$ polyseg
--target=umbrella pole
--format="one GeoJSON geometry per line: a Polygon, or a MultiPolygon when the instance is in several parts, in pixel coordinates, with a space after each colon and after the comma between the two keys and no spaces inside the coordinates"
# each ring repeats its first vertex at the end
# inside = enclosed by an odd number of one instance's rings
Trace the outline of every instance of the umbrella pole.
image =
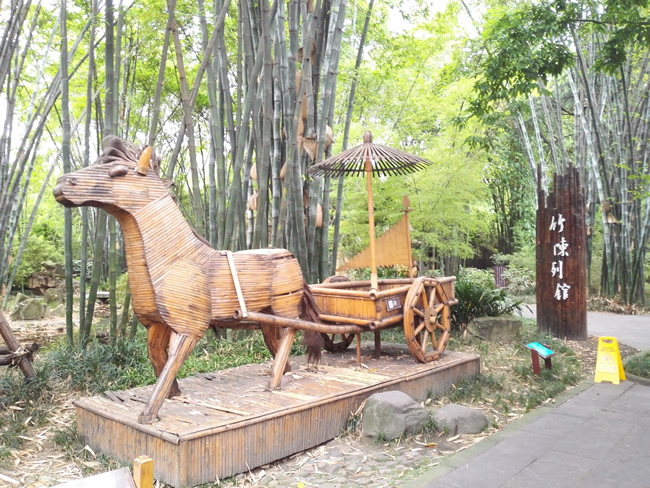
{"type": "Polygon", "coordinates": [[[371,265],[371,290],[378,290],[378,279],[376,263],[375,248],[375,234],[374,211],[374,207],[372,185],[372,168],[370,160],[367,158],[365,162],[365,167],[367,179],[368,210],[369,216],[369,229],[370,243],[371,265]]]}

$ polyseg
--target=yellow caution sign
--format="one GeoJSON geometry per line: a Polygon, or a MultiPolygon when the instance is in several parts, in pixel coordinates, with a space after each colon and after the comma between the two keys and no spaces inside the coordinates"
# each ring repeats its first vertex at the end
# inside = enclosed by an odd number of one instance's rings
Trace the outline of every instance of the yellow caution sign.
{"type": "Polygon", "coordinates": [[[619,384],[620,380],[626,380],[616,337],[599,337],[595,377],[594,382],[610,381],[614,384],[619,384]]]}

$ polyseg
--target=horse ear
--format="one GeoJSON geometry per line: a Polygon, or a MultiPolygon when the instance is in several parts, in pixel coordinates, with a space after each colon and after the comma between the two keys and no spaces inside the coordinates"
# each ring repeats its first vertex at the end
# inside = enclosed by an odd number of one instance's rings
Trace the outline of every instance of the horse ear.
{"type": "Polygon", "coordinates": [[[137,167],[137,172],[142,175],[146,175],[148,169],[150,164],[152,153],[152,146],[146,146],[142,152],[139,159],[137,167]]]}

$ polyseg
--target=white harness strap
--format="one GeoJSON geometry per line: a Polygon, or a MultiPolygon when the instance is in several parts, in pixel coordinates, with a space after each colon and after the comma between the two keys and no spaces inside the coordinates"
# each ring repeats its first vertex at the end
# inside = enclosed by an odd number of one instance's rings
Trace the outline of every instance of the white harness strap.
{"type": "Polygon", "coordinates": [[[234,261],[231,251],[221,251],[222,255],[226,255],[230,269],[241,310],[243,318],[247,318],[248,314],[244,300],[234,261]]]}

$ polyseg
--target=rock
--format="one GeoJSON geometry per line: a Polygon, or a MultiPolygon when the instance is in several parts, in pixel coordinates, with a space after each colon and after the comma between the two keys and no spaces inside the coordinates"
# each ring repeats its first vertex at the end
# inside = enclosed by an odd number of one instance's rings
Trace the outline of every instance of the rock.
{"type": "Polygon", "coordinates": [[[451,403],[444,406],[433,413],[432,418],[440,431],[446,431],[449,435],[466,434],[476,434],[481,432],[489,425],[486,416],[482,411],[465,406],[451,403]]]}
{"type": "Polygon", "coordinates": [[[64,295],[59,291],[59,287],[55,288],[49,288],[43,293],[43,298],[46,304],[51,304],[56,303],[58,304],[63,302],[64,295]]]}
{"type": "Polygon", "coordinates": [[[15,303],[18,304],[22,302],[28,298],[27,296],[22,293],[18,292],[16,295],[15,303]]]}
{"type": "Polygon", "coordinates": [[[59,304],[58,306],[50,310],[50,315],[54,317],[65,317],[66,315],[66,308],[64,304],[59,304]]]}
{"type": "Polygon", "coordinates": [[[36,320],[41,319],[44,315],[46,307],[44,305],[39,299],[34,298],[30,298],[19,302],[10,316],[10,320],[36,320]]]}
{"type": "Polygon", "coordinates": [[[19,303],[9,316],[10,320],[15,321],[20,320],[21,318],[22,305],[19,303]]]}
{"type": "Polygon", "coordinates": [[[34,298],[23,301],[22,306],[21,315],[21,319],[26,320],[36,320],[40,319],[44,316],[45,308],[41,300],[34,298]]]}
{"type": "Polygon", "coordinates": [[[426,423],[430,420],[428,412],[408,395],[399,391],[389,391],[371,395],[367,400],[363,412],[362,428],[364,435],[389,440],[396,439],[405,434],[410,434],[421,431],[426,423]]]}
{"type": "Polygon", "coordinates": [[[474,318],[468,325],[469,332],[482,339],[490,342],[519,340],[521,336],[521,319],[511,316],[502,316],[500,317],[482,317],[474,318]]]}

